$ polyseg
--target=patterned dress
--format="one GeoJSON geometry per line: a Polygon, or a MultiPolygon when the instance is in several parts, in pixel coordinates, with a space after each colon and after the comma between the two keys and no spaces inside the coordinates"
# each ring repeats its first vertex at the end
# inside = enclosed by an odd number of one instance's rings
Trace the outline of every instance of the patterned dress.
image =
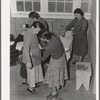
{"type": "Polygon", "coordinates": [[[60,39],[54,36],[52,36],[52,37],[49,41],[45,50],[43,57],[40,57],[34,54],[33,53],[33,57],[37,58],[38,59],[43,61],[46,60],[47,57],[50,56],[51,56],[47,71],[45,76],[44,83],[46,83],[50,86],[48,87],[52,87],[54,86],[58,88],[59,89],[61,85],[63,88],[64,84],[64,80],[68,79],[67,64],[67,60],[65,54],[64,48],[62,43],[60,39]]]}

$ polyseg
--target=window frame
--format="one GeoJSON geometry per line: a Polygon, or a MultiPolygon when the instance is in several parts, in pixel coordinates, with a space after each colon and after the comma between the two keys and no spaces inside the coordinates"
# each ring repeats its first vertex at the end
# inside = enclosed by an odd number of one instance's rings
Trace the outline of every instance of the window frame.
{"type": "MultiPolygon", "coordinates": [[[[59,12],[61,13],[57,12],[48,12],[48,0],[40,0],[40,12],[37,13],[39,13],[41,17],[45,18],[49,18],[64,19],[73,19],[74,18],[74,14],[73,13],[74,9],[78,8],[79,7],[80,9],[81,5],[81,0],[73,0],[73,9],[72,13],[68,13],[64,12],[66,13],[63,13],[59,12]]],[[[18,0],[11,0],[11,4],[10,2],[11,6],[10,4],[11,10],[11,16],[14,17],[23,17],[28,18],[28,14],[31,12],[29,11],[24,12],[26,11],[22,12],[24,11],[17,11],[16,2],[18,0]]],[[[91,13],[85,13],[85,17],[88,19],[91,19],[91,13]]],[[[91,7],[92,1],[93,0],[89,0],[89,7],[91,7]]],[[[89,10],[92,8],[87,9],[89,10]]]]}

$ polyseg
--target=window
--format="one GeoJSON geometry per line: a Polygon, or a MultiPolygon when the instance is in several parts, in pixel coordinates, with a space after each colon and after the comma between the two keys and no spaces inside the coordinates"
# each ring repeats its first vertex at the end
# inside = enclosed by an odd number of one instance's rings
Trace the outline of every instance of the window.
{"type": "Polygon", "coordinates": [[[90,0],[81,0],[81,7],[80,8],[86,13],[90,13],[91,9],[90,11],[91,8],[90,3],[91,5],[90,0]]]}
{"type": "Polygon", "coordinates": [[[12,17],[28,17],[28,15],[31,11],[35,11],[39,13],[42,17],[47,18],[73,18],[74,16],[73,11],[75,10],[73,9],[80,8],[84,11],[84,12],[86,16],[86,18],[87,16],[89,20],[91,16],[91,1],[93,0],[11,0],[11,13],[12,17]]]}
{"type": "Polygon", "coordinates": [[[48,0],[48,12],[57,12],[66,13],[64,12],[72,13],[73,5],[73,0],[48,0]]]}
{"type": "Polygon", "coordinates": [[[40,0],[16,0],[16,3],[17,11],[22,11],[24,12],[27,11],[25,12],[30,11],[34,11],[32,10],[36,11],[40,11],[40,0]]]}

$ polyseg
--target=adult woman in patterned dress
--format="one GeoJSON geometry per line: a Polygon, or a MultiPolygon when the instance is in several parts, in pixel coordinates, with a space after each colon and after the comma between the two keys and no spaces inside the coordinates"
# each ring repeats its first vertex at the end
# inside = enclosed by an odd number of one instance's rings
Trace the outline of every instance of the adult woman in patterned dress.
{"type": "Polygon", "coordinates": [[[44,61],[46,60],[48,56],[50,56],[50,60],[46,74],[45,78],[44,83],[47,83],[49,86],[50,87],[52,88],[52,92],[49,96],[50,98],[54,97],[58,95],[58,92],[57,91],[60,87],[61,85],[63,88],[64,84],[64,80],[68,79],[67,67],[65,53],[63,45],[60,39],[57,37],[53,35],[47,31],[45,30],[41,30],[40,32],[39,30],[38,36],[41,41],[43,41],[47,42],[47,44],[46,48],[42,48],[45,50],[43,55],[44,56],[40,57],[35,54],[33,54],[33,57],[37,58],[39,60],[44,61]]]}

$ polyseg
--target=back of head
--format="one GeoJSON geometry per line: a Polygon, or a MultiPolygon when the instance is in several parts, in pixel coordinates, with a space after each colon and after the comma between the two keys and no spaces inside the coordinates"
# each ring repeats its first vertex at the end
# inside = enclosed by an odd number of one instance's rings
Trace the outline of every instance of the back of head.
{"type": "Polygon", "coordinates": [[[38,21],[37,21],[33,22],[34,23],[30,26],[32,27],[33,25],[35,29],[36,28],[38,27],[42,29],[40,30],[44,30],[45,29],[43,24],[38,21]]]}
{"type": "Polygon", "coordinates": [[[82,16],[84,16],[84,12],[79,8],[77,8],[74,10],[74,14],[77,13],[81,15],[82,16]]]}
{"type": "Polygon", "coordinates": [[[37,12],[36,12],[34,11],[29,13],[29,18],[35,19],[34,18],[38,19],[40,16],[37,12]]]}
{"type": "Polygon", "coordinates": [[[46,30],[41,30],[40,32],[39,30],[38,37],[43,38],[48,40],[51,39],[51,35],[52,37],[51,33],[46,30]]]}

